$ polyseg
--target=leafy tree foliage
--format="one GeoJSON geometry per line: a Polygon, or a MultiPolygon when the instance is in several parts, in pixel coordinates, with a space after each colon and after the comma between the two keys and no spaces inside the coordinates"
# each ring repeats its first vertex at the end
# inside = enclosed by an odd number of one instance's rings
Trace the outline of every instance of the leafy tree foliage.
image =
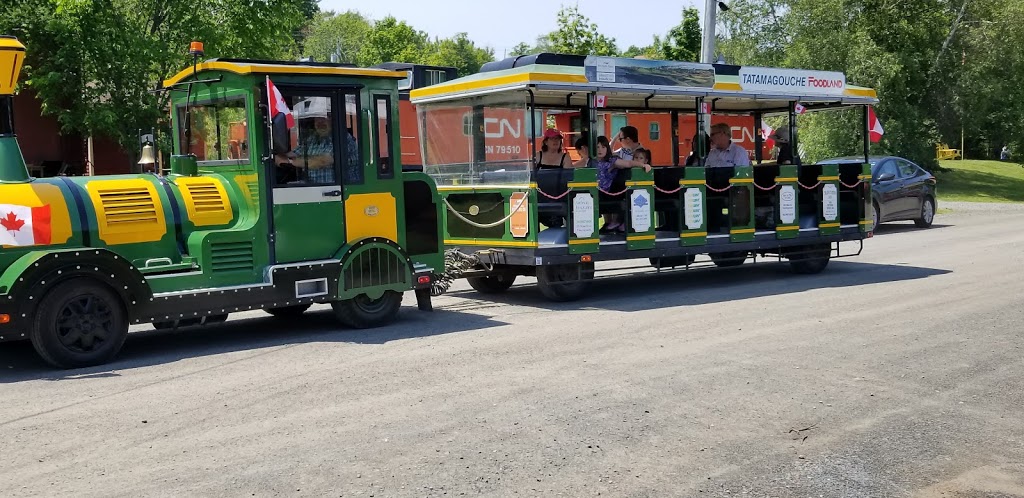
{"type": "Polygon", "coordinates": [[[305,41],[303,55],[311,58],[315,61],[327,62],[331,61],[355,64],[359,62],[359,55],[366,39],[373,27],[370,21],[357,12],[349,11],[339,14],[332,11],[317,13],[308,26],[308,35],[305,41]]]}
{"type": "Polygon", "coordinates": [[[611,56],[619,54],[615,43],[615,39],[606,36],[599,31],[597,25],[579,11],[578,7],[562,7],[557,14],[557,21],[558,29],[546,36],[550,42],[550,50],[559,53],[570,54],[611,56]]]}
{"type": "Polygon", "coordinates": [[[160,81],[190,63],[186,51],[190,40],[204,40],[208,57],[286,58],[296,55],[295,33],[303,23],[302,0],[208,0],[198,4],[165,0],[9,0],[0,5],[0,33],[17,35],[29,48],[22,84],[35,91],[41,101],[44,114],[56,116],[65,133],[108,136],[119,140],[126,150],[137,150],[137,129],[153,127],[163,116],[166,95],[150,93],[160,81]]]}
{"type": "Polygon", "coordinates": [[[698,62],[700,58],[702,37],[699,13],[696,8],[689,7],[682,10],[682,21],[669,30],[668,34],[662,39],[656,38],[657,55],[667,60],[698,62]]]}

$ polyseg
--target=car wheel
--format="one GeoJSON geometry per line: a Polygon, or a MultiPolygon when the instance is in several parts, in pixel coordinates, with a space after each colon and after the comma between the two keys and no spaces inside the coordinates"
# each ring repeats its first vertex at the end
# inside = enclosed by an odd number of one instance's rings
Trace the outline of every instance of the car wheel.
{"type": "Polygon", "coordinates": [[[537,279],[539,289],[544,296],[550,300],[558,302],[564,302],[576,300],[584,295],[592,282],[594,275],[594,263],[547,265],[537,267],[537,279]]]}
{"type": "Polygon", "coordinates": [[[750,253],[743,251],[730,251],[728,252],[714,253],[708,254],[714,264],[718,267],[732,267],[742,265],[750,253]]]}
{"type": "Polygon", "coordinates": [[[354,298],[332,302],[332,307],[338,320],[345,325],[354,328],[371,328],[388,324],[397,318],[402,303],[403,293],[389,290],[384,292],[382,296],[376,299],[371,298],[365,294],[358,295],[354,298]]]}
{"type": "Polygon", "coordinates": [[[495,274],[479,277],[471,277],[467,278],[469,285],[475,290],[483,294],[499,294],[504,292],[510,288],[514,283],[516,278],[516,274],[506,273],[495,273],[495,274]]]}
{"type": "Polygon", "coordinates": [[[825,244],[826,245],[812,246],[796,249],[796,254],[790,255],[789,260],[794,273],[807,275],[821,273],[827,266],[829,262],[831,254],[831,245],[825,244]]]}
{"type": "Polygon", "coordinates": [[[128,322],[125,307],[119,296],[106,286],[88,279],[71,279],[57,286],[41,300],[32,324],[31,341],[39,355],[48,363],[59,368],[75,368],[99,365],[110,361],[120,350],[128,334],[128,322]]]}
{"type": "Polygon", "coordinates": [[[914,220],[917,227],[923,228],[927,228],[931,227],[934,219],[935,211],[935,205],[932,199],[926,197],[922,203],[921,212],[920,217],[914,220]]]}
{"type": "Polygon", "coordinates": [[[872,205],[872,230],[875,230],[879,226],[880,222],[880,211],[879,207],[877,203],[873,202],[872,205]]]}

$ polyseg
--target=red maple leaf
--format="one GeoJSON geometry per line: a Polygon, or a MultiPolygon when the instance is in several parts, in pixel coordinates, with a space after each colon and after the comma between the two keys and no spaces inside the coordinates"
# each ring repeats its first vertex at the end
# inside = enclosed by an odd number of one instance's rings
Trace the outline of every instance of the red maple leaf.
{"type": "Polygon", "coordinates": [[[0,223],[3,227],[9,231],[19,231],[23,225],[24,227],[25,221],[23,220],[19,220],[14,212],[9,212],[6,217],[0,219],[0,223]]]}

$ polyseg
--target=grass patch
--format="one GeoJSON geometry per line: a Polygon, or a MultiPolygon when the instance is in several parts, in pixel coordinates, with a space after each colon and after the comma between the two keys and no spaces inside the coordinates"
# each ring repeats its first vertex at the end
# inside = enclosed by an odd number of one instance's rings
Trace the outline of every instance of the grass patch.
{"type": "Polygon", "coordinates": [[[938,162],[943,170],[935,173],[938,183],[937,188],[940,201],[992,202],[1024,202],[1024,168],[1021,164],[1010,162],[975,160],[949,160],[938,162]]]}

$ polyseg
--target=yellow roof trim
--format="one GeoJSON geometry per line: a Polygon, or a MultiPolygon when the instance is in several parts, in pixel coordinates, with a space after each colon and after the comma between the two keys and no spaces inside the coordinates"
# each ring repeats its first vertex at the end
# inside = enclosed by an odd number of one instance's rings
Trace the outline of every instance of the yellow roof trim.
{"type": "Polygon", "coordinates": [[[743,89],[741,85],[737,83],[720,82],[716,82],[713,88],[714,90],[735,91],[742,91],[743,89]]]}
{"type": "Polygon", "coordinates": [[[414,99],[493,87],[501,87],[515,84],[538,83],[588,83],[587,78],[583,75],[548,73],[520,73],[457,83],[434,85],[410,91],[410,97],[414,99]]]}
{"type": "Polygon", "coordinates": [[[874,98],[878,98],[875,90],[869,88],[857,87],[847,87],[844,93],[849,96],[865,97],[874,98]]]}
{"type": "MultiPolygon", "coordinates": [[[[310,66],[267,64],[248,64],[218,61],[211,61],[198,64],[194,70],[198,72],[218,70],[231,72],[242,75],[255,74],[289,74],[312,75],[351,76],[361,76],[402,79],[407,76],[405,72],[393,71],[381,69],[342,67],[310,66]]],[[[193,68],[189,67],[185,69],[163,82],[163,87],[168,87],[180,82],[193,74],[193,68]]]]}
{"type": "Polygon", "coordinates": [[[25,51],[25,47],[20,41],[15,38],[0,38],[0,49],[20,51],[25,51]]]}

